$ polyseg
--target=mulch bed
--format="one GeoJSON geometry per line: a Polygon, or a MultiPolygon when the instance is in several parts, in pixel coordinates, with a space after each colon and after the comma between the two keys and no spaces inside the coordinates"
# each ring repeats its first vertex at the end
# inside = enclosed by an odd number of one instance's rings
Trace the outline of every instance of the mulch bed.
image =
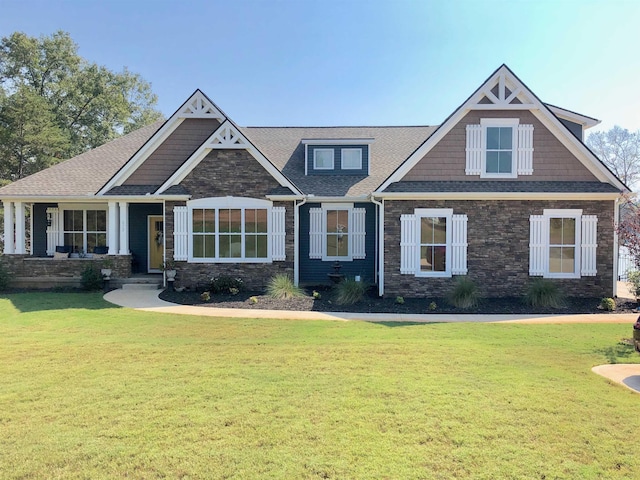
{"type": "Polygon", "coordinates": [[[241,292],[235,295],[227,294],[211,294],[211,299],[207,303],[200,298],[201,292],[191,291],[178,292],[166,290],[160,294],[160,298],[169,302],[186,305],[194,305],[206,307],[300,311],[371,313],[421,314],[440,314],[445,313],[466,314],[604,314],[637,313],[638,303],[626,299],[616,299],[617,311],[609,312],[599,309],[600,298],[566,298],[562,308],[535,308],[524,304],[520,297],[483,299],[477,307],[463,310],[452,306],[444,298],[431,298],[425,299],[405,298],[404,304],[397,304],[393,298],[379,298],[374,291],[370,291],[368,296],[362,301],[352,305],[339,305],[334,302],[331,290],[327,287],[317,287],[308,290],[305,297],[283,300],[272,299],[261,292],[241,292]],[[321,294],[321,299],[314,299],[311,295],[314,289],[321,294]],[[252,302],[251,297],[255,297],[257,302],[252,302]]]}

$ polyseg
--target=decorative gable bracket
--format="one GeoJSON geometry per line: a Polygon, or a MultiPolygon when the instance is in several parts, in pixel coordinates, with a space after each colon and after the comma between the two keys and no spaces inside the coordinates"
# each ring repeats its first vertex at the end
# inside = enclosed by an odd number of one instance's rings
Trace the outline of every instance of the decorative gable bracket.
{"type": "Polygon", "coordinates": [[[203,145],[204,148],[219,149],[245,149],[250,146],[245,138],[234,125],[229,122],[225,122],[203,145]]]}
{"type": "Polygon", "coordinates": [[[216,119],[222,123],[226,120],[225,116],[220,111],[202,92],[197,91],[184,105],[177,115],[178,118],[199,118],[216,119]]]}
{"type": "Polygon", "coordinates": [[[535,101],[528,91],[511,75],[506,72],[501,71],[491,80],[485,83],[477,92],[475,105],[470,105],[470,109],[485,110],[499,109],[503,110],[514,109],[520,110],[533,108],[535,101]]]}

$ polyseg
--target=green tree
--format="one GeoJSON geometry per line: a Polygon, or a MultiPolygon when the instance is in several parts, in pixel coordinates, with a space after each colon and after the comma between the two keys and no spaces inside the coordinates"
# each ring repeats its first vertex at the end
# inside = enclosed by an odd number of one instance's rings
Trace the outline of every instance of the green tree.
{"type": "Polygon", "coordinates": [[[153,122],[163,117],[155,108],[157,98],[146,80],[125,68],[118,73],[82,58],[78,53],[78,47],[68,33],[60,31],[48,36],[33,38],[18,31],[0,40],[0,145],[0,182],[16,180],[59,161],[98,146],[118,136],[153,122]]]}

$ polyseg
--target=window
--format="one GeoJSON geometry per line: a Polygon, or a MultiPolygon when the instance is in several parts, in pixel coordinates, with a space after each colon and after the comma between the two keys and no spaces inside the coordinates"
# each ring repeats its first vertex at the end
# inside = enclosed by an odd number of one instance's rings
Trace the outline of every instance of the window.
{"type": "Polygon", "coordinates": [[[400,246],[400,273],[426,277],[449,277],[453,275],[463,275],[467,273],[467,216],[463,214],[454,215],[452,209],[419,209],[414,209],[414,214],[406,214],[401,216],[400,246]]]}
{"type": "Polygon", "coordinates": [[[106,246],[106,227],[107,219],[106,210],[86,210],[64,210],[63,217],[63,238],[65,246],[71,246],[71,251],[75,253],[86,252],[93,252],[96,246],[106,246]]]}
{"type": "Polygon", "coordinates": [[[362,169],[362,148],[346,148],[341,150],[341,169],[355,169],[359,170],[362,169]]]}
{"type": "MultiPolygon", "coordinates": [[[[272,209],[271,202],[263,200],[233,197],[202,199],[188,202],[189,220],[188,231],[191,231],[188,259],[194,262],[270,262],[270,224],[269,220],[272,210],[277,211],[279,230],[284,230],[284,209],[272,209]]],[[[279,247],[284,240],[282,232],[273,232],[279,247]]],[[[180,258],[187,255],[181,246],[180,258]]],[[[278,254],[278,259],[283,255],[278,254]]]]}
{"type": "Polygon", "coordinates": [[[516,167],[517,135],[516,135],[519,119],[481,119],[482,130],[484,166],[481,176],[486,178],[505,177],[517,177],[516,167]]]}
{"type": "Polygon", "coordinates": [[[314,170],[330,170],[334,169],[334,148],[315,148],[314,151],[314,170]]]}
{"type": "Polygon", "coordinates": [[[576,209],[545,209],[543,215],[531,215],[530,220],[530,262],[529,273],[533,276],[542,276],[546,278],[579,278],[583,276],[594,276],[597,272],[596,256],[597,242],[597,217],[593,215],[582,215],[582,210],[576,209]]]}
{"type": "Polygon", "coordinates": [[[420,272],[446,272],[447,258],[446,252],[447,248],[447,217],[420,217],[420,272]]]}
{"type": "Polygon", "coordinates": [[[326,234],[325,255],[326,259],[349,259],[349,209],[324,209],[325,217],[326,234]]]}

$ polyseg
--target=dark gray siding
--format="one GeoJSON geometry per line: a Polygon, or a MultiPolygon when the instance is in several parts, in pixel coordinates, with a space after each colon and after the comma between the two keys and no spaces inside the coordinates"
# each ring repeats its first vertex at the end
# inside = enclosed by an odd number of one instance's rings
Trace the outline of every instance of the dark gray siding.
{"type": "MultiPolygon", "coordinates": [[[[300,207],[300,232],[299,237],[300,259],[300,272],[299,279],[301,284],[320,285],[332,283],[327,275],[334,272],[333,261],[325,261],[309,258],[309,233],[310,225],[309,212],[310,208],[319,208],[321,204],[306,204],[300,207]]],[[[366,258],[349,262],[341,261],[342,268],[339,272],[349,277],[360,275],[364,281],[371,284],[376,283],[375,268],[376,254],[375,250],[376,240],[376,209],[373,203],[355,203],[354,208],[366,208],[366,235],[365,239],[366,253],[366,258]]]]}
{"type": "Polygon", "coordinates": [[[573,122],[560,118],[559,117],[560,122],[568,128],[575,136],[581,140],[583,140],[583,134],[582,125],[573,122]]]}
{"type": "Polygon", "coordinates": [[[38,257],[46,257],[47,243],[47,226],[46,209],[51,207],[53,208],[57,207],[57,204],[34,204],[32,209],[33,221],[33,229],[31,241],[32,241],[32,255],[38,257]]]}
{"type": "Polygon", "coordinates": [[[129,207],[129,244],[132,255],[133,263],[133,273],[146,273],[148,269],[148,215],[162,215],[163,209],[162,204],[138,204],[132,203],[129,207]]]}
{"type": "Polygon", "coordinates": [[[343,175],[367,175],[369,167],[369,145],[308,145],[307,171],[309,175],[334,175],[338,174],[343,175]],[[317,149],[330,149],[330,148],[334,150],[334,170],[314,170],[314,164],[313,160],[314,156],[313,150],[317,149]],[[341,150],[344,148],[362,149],[362,169],[349,169],[343,170],[342,165],[341,150]]]}

